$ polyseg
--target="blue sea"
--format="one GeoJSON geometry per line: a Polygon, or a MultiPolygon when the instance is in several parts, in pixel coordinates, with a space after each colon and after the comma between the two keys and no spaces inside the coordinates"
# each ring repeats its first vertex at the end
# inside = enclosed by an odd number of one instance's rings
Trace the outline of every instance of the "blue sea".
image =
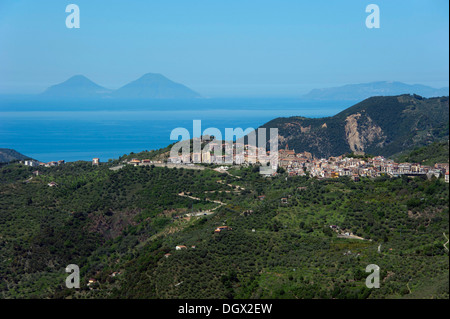
{"type": "Polygon", "coordinates": [[[224,133],[226,128],[255,128],[277,117],[303,116],[308,117],[321,117],[332,116],[354,104],[354,102],[322,101],[306,101],[294,98],[259,98],[137,101],[104,100],[78,101],[48,101],[28,96],[30,97],[0,97],[0,148],[11,148],[23,154],[43,162],[62,160],[68,162],[80,160],[90,161],[93,157],[99,157],[102,162],[133,152],[162,148],[174,142],[170,140],[170,132],[179,126],[188,129],[192,134],[193,120],[201,120],[202,130],[211,127],[219,128],[224,133]]]}

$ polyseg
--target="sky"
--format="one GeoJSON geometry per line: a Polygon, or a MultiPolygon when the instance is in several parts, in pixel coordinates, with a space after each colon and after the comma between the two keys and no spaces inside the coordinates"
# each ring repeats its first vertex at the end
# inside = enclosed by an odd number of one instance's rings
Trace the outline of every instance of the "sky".
{"type": "Polygon", "coordinates": [[[267,96],[295,96],[307,93],[310,89],[376,81],[399,81],[412,84],[418,83],[436,87],[449,86],[449,3],[445,0],[345,0],[341,1],[257,0],[152,0],[148,1],[58,0],[0,0],[0,94],[39,93],[49,86],[63,81],[76,74],[83,74],[100,85],[114,90],[148,72],[160,73],[177,82],[182,83],[208,97],[267,96]],[[67,29],[65,7],[72,3],[78,5],[80,12],[80,29],[67,29]],[[377,4],[380,10],[380,28],[366,28],[366,5],[377,4]]]}

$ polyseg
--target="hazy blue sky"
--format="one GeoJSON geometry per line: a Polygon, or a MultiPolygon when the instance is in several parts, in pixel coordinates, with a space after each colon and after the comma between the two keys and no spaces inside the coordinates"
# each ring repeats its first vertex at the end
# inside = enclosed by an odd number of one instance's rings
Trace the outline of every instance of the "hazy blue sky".
{"type": "Polygon", "coordinates": [[[117,88],[147,72],[161,73],[173,80],[184,84],[206,96],[259,95],[299,95],[313,88],[383,80],[425,84],[436,87],[449,86],[449,4],[447,0],[388,0],[296,1],[280,0],[210,0],[108,1],[94,0],[52,1],[0,0],[0,93],[36,93],[75,74],[83,74],[99,84],[111,88],[117,88]],[[72,2],[80,7],[81,29],[67,29],[65,23],[66,16],[65,7],[72,2]],[[367,4],[375,3],[380,7],[381,29],[368,29],[365,25],[367,4]]]}

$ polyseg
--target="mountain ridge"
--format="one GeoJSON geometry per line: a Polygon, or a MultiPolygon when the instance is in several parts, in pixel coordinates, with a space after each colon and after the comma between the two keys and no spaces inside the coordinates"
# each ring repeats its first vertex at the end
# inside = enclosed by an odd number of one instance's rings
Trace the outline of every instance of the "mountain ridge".
{"type": "Polygon", "coordinates": [[[331,117],[319,118],[292,117],[273,119],[260,127],[265,128],[279,128],[279,147],[283,148],[287,145],[298,152],[307,151],[318,157],[338,156],[350,152],[364,152],[377,155],[392,156],[398,153],[448,138],[449,134],[449,97],[431,98],[427,99],[417,95],[400,95],[385,97],[372,97],[356,104],[349,108],[331,117]]]}
{"type": "Polygon", "coordinates": [[[83,75],[76,75],[71,77],[65,81],[51,86],[39,95],[47,98],[99,98],[103,99],[108,98],[131,99],[183,99],[200,98],[201,95],[182,84],[174,82],[163,75],[158,73],[147,73],[135,80],[134,80],[115,90],[109,89],[99,85],[83,75]]]}
{"type": "Polygon", "coordinates": [[[416,84],[412,85],[396,81],[375,81],[377,82],[372,82],[356,84],[348,84],[342,86],[318,89],[314,89],[301,97],[303,98],[313,100],[349,100],[363,100],[370,97],[377,96],[389,96],[407,94],[416,94],[427,98],[434,97],[445,96],[449,95],[449,87],[439,88],[435,88],[420,84],[416,84]]]}
{"type": "Polygon", "coordinates": [[[91,97],[95,97],[102,94],[106,94],[112,91],[97,84],[83,75],[74,75],[65,81],[55,85],[53,85],[46,89],[41,95],[48,97],[81,97],[86,98],[91,97]]]}
{"type": "Polygon", "coordinates": [[[13,149],[5,148],[0,148],[0,163],[7,163],[18,160],[26,160],[31,158],[27,156],[20,153],[13,149]]]}
{"type": "Polygon", "coordinates": [[[112,92],[112,97],[123,98],[140,98],[149,99],[172,98],[196,98],[200,97],[200,94],[181,84],[172,81],[161,74],[157,73],[148,73],[112,92]]]}

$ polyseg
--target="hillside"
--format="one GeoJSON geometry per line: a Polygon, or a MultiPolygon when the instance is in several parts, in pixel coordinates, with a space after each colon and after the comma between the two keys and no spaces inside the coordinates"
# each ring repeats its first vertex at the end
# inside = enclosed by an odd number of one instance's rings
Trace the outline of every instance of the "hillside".
{"type": "Polygon", "coordinates": [[[374,82],[359,84],[351,84],[338,87],[319,89],[314,89],[301,98],[312,100],[340,100],[359,101],[374,96],[389,96],[407,94],[417,94],[426,97],[437,97],[449,95],[449,88],[442,88],[438,89],[423,85],[417,84],[413,85],[397,82],[380,81],[378,82],[374,82]]]}
{"type": "Polygon", "coordinates": [[[0,168],[0,207],[9,207],[0,213],[0,297],[5,298],[290,298],[405,298],[417,296],[424,298],[448,298],[448,253],[445,249],[443,232],[448,233],[448,186],[441,179],[409,178],[362,180],[356,183],[347,178],[321,181],[304,177],[290,177],[283,175],[270,179],[261,177],[258,167],[235,168],[225,175],[209,169],[197,170],[126,166],[118,170],[109,170],[115,163],[93,166],[89,163],[77,162],[50,168],[41,167],[39,176],[29,179],[34,169],[18,164],[0,168]],[[365,267],[373,262],[381,267],[381,289],[365,288],[365,267]],[[78,264],[81,270],[81,289],[68,289],[64,286],[67,264],[78,264]],[[369,240],[340,238],[328,225],[337,225],[342,229],[369,240]],[[216,228],[224,225],[232,228],[216,233],[216,228]],[[88,287],[88,278],[93,278],[97,281],[88,287]],[[176,250],[175,245],[185,245],[184,249],[176,250]],[[58,186],[48,187],[50,181],[56,182],[58,186]],[[200,213],[197,217],[188,216],[191,212],[200,213]],[[289,198],[284,205],[280,198],[289,198]]]}
{"type": "Polygon", "coordinates": [[[0,163],[6,163],[19,160],[25,160],[30,158],[12,149],[2,148],[0,148],[0,163]]]}
{"type": "Polygon", "coordinates": [[[400,155],[397,160],[400,162],[419,163],[426,165],[433,165],[436,163],[449,163],[449,141],[444,141],[442,142],[435,142],[429,145],[415,149],[409,153],[400,155]]]}
{"type": "Polygon", "coordinates": [[[307,151],[318,157],[336,156],[347,153],[356,152],[364,152],[388,157],[420,146],[424,146],[436,141],[447,140],[449,135],[449,97],[444,97],[427,99],[416,95],[399,95],[401,96],[373,97],[365,100],[345,110],[334,116],[325,118],[307,118],[301,117],[277,118],[263,125],[266,128],[278,128],[280,147],[288,146],[298,152],[307,151]]]}

